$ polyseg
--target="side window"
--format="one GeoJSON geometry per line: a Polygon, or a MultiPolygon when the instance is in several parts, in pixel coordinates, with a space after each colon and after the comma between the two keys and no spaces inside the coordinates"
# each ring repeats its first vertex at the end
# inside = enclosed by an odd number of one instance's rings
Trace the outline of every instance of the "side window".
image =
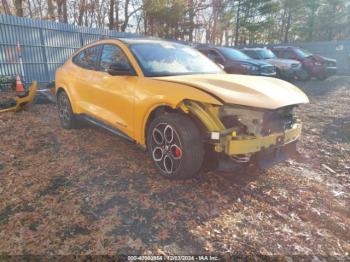
{"type": "Polygon", "coordinates": [[[73,59],[73,63],[83,68],[92,70],[96,70],[100,56],[102,48],[102,46],[100,45],[96,45],[98,46],[95,46],[85,49],[76,55],[73,59]]]}
{"type": "Polygon", "coordinates": [[[295,56],[294,55],[291,51],[284,51],[282,57],[288,59],[290,59],[295,56]]]}
{"type": "Polygon", "coordinates": [[[216,63],[224,63],[223,59],[222,58],[217,52],[213,50],[209,50],[208,52],[208,56],[207,54],[208,58],[209,58],[216,63]]]}
{"type": "Polygon", "coordinates": [[[111,64],[120,64],[124,66],[126,68],[132,69],[132,67],[123,51],[117,46],[115,45],[104,45],[101,57],[100,63],[100,67],[101,67],[103,71],[107,71],[110,67],[111,64]]]}
{"type": "Polygon", "coordinates": [[[255,52],[253,51],[245,51],[245,54],[254,59],[259,59],[259,58],[255,52]]]}

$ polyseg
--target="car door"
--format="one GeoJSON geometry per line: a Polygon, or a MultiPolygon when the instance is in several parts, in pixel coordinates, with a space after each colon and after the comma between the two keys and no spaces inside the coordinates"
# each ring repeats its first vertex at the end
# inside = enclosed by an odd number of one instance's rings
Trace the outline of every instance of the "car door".
{"type": "Polygon", "coordinates": [[[209,50],[208,58],[210,55],[219,62],[219,64],[223,65],[226,72],[230,74],[247,74],[247,70],[242,66],[240,61],[235,61],[230,59],[226,57],[216,50],[209,50]]]}
{"type": "Polygon", "coordinates": [[[301,60],[293,51],[289,50],[285,50],[283,53],[282,58],[287,59],[296,60],[300,61],[301,60]]]}
{"type": "Polygon", "coordinates": [[[100,110],[96,107],[95,100],[96,95],[95,92],[94,83],[98,78],[99,74],[98,69],[98,65],[103,45],[97,45],[95,46],[89,47],[81,51],[73,57],[72,61],[76,66],[73,68],[71,73],[75,76],[70,84],[74,87],[74,96],[76,100],[76,104],[82,109],[82,112],[95,115],[98,115],[100,110]]]}
{"type": "Polygon", "coordinates": [[[95,96],[94,99],[96,106],[100,108],[100,114],[95,116],[113,127],[117,128],[129,136],[133,136],[134,126],[134,91],[137,79],[136,73],[133,77],[129,75],[112,75],[107,72],[112,64],[122,64],[127,67],[132,71],[135,72],[127,57],[120,47],[114,44],[104,44],[102,50],[99,66],[98,78],[94,82],[94,92],[95,96]]]}

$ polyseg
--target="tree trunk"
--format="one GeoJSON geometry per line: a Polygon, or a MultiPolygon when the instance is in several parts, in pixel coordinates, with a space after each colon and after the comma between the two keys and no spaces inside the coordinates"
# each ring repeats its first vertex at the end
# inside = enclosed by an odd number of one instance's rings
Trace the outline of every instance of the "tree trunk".
{"type": "Polygon", "coordinates": [[[52,0],[48,0],[48,16],[49,20],[53,20],[55,19],[54,12],[54,6],[52,0]]]}
{"type": "Polygon", "coordinates": [[[68,23],[68,19],[67,6],[67,0],[62,0],[63,4],[63,21],[64,23],[68,23]]]}
{"type": "Polygon", "coordinates": [[[192,0],[187,1],[189,2],[189,32],[188,30],[189,37],[189,41],[192,42],[193,40],[194,23],[195,12],[194,11],[194,1],[192,0]]]}
{"type": "Polygon", "coordinates": [[[83,19],[85,11],[85,0],[81,0],[81,2],[79,8],[78,24],[80,26],[84,25],[83,24],[83,19]]]}
{"type": "Polygon", "coordinates": [[[241,4],[241,0],[238,0],[238,5],[236,14],[236,18],[235,35],[235,41],[234,45],[237,46],[238,44],[239,38],[240,20],[241,4]]]}
{"type": "Polygon", "coordinates": [[[121,26],[121,32],[125,32],[126,29],[128,25],[130,15],[129,14],[128,9],[130,1],[131,0],[125,0],[124,15],[124,21],[122,25],[121,26]]]}
{"type": "Polygon", "coordinates": [[[63,15],[62,4],[62,0],[56,0],[57,8],[57,13],[59,22],[63,22],[63,15]]]}
{"type": "Polygon", "coordinates": [[[3,7],[4,9],[5,15],[12,15],[11,11],[7,2],[7,0],[2,0],[3,7]]]}
{"type": "Polygon", "coordinates": [[[118,33],[119,31],[119,0],[116,0],[116,3],[115,7],[116,11],[115,20],[115,28],[118,33]]]}
{"type": "Polygon", "coordinates": [[[284,8],[283,12],[282,21],[280,33],[279,37],[281,42],[282,40],[283,42],[284,32],[286,21],[285,21],[286,19],[286,8],[284,8]]]}
{"type": "Polygon", "coordinates": [[[33,12],[31,2],[30,0],[28,2],[28,9],[30,18],[33,18],[33,12]]]}
{"type": "Polygon", "coordinates": [[[316,3],[315,1],[317,0],[312,0],[311,7],[311,14],[309,28],[309,33],[308,35],[309,41],[312,41],[313,39],[314,23],[316,10],[316,3]]]}
{"type": "Polygon", "coordinates": [[[23,11],[22,0],[15,0],[14,3],[15,4],[16,16],[23,17],[23,11]]]}
{"type": "Polygon", "coordinates": [[[337,11],[336,13],[337,7],[336,3],[333,3],[332,10],[332,15],[331,13],[332,20],[331,18],[329,24],[328,39],[326,39],[330,41],[333,40],[334,34],[334,30],[333,30],[335,27],[335,18],[337,15],[337,11]]]}
{"type": "Polygon", "coordinates": [[[109,28],[110,30],[114,29],[114,10],[115,0],[110,0],[109,16],[109,28]]]}
{"type": "Polygon", "coordinates": [[[144,28],[144,34],[147,35],[148,31],[148,17],[146,12],[144,11],[143,15],[144,17],[143,16],[144,28]]]}
{"type": "Polygon", "coordinates": [[[284,39],[284,43],[288,43],[289,39],[289,34],[291,23],[292,16],[292,12],[291,7],[289,7],[288,14],[287,22],[285,32],[284,39]]]}

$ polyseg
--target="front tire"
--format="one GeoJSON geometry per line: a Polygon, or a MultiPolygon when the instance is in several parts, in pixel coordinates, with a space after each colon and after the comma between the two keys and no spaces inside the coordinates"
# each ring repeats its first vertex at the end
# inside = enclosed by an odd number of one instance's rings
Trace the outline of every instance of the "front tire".
{"type": "Polygon", "coordinates": [[[73,112],[71,105],[71,104],[67,95],[64,91],[60,91],[57,96],[57,100],[59,117],[61,125],[63,128],[68,129],[76,128],[77,126],[77,121],[76,117],[73,112]]]}
{"type": "Polygon", "coordinates": [[[309,73],[304,69],[302,69],[302,70],[299,74],[298,76],[299,80],[303,81],[307,81],[311,79],[311,77],[309,73]]]}
{"type": "Polygon", "coordinates": [[[156,167],[162,176],[171,179],[182,179],[191,178],[197,175],[203,163],[204,152],[202,136],[198,128],[190,117],[177,113],[167,113],[155,118],[151,123],[148,129],[147,136],[147,144],[149,153],[151,156],[156,167]]]}

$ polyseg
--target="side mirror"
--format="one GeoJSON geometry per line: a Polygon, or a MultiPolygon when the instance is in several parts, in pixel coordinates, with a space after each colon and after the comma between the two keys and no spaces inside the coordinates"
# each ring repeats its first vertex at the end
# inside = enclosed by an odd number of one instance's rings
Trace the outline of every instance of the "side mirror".
{"type": "Polygon", "coordinates": [[[124,64],[118,63],[114,64],[111,64],[108,70],[107,71],[110,75],[115,76],[135,76],[136,74],[133,69],[132,69],[124,64]]]}

